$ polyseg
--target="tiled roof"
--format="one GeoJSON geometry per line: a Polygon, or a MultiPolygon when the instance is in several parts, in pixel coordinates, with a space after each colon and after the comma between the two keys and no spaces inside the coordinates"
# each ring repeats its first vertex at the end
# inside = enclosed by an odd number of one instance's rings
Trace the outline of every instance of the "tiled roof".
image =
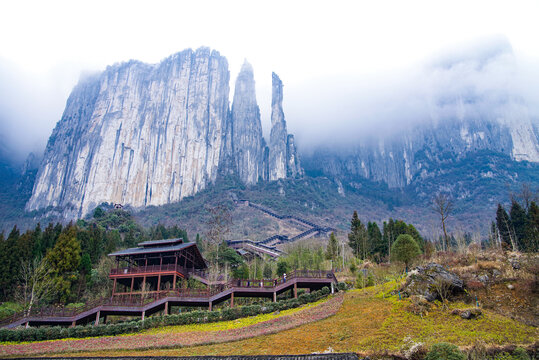
{"type": "Polygon", "coordinates": [[[146,254],[150,253],[169,252],[181,250],[188,247],[195,245],[195,243],[183,243],[176,245],[171,246],[155,247],[143,247],[131,248],[119,251],[109,254],[109,256],[122,256],[127,255],[146,254]]]}
{"type": "Polygon", "coordinates": [[[161,245],[178,243],[179,242],[183,242],[183,239],[181,238],[174,238],[174,239],[154,240],[150,241],[146,241],[139,243],[138,244],[138,245],[143,247],[161,245]]]}

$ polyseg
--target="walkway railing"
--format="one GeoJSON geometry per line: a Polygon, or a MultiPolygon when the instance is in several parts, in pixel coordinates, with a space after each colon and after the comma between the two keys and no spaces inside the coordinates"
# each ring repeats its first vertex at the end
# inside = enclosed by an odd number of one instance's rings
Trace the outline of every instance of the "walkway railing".
{"type": "MultiPolygon", "coordinates": [[[[152,291],[136,294],[120,294],[110,298],[98,299],[78,308],[70,308],[48,307],[34,308],[30,311],[16,313],[0,321],[0,327],[4,326],[27,317],[61,317],[70,318],[101,306],[141,307],[167,297],[172,297],[188,299],[200,298],[207,299],[222,292],[232,288],[256,288],[270,290],[293,279],[302,278],[329,279],[336,280],[333,272],[324,270],[295,270],[279,278],[271,279],[233,279],[226,283],[210,287],[209,289],[183,289],[152,291]]],[[[197,272],[197,276],[206,275],[204,272],[197,272]]]]}
{"type": "Polygon", "coordinates": [[[129,267],[115,268],[111,269],[110,276],[119,275],[127,275],[147,273],[156,272],[171,272],[175,271],[184,275],[191,271],[190,269],[187,269],[179,265],[171,264],[162,264],[164,265],[159,265],[137,266],[129,267]]]}

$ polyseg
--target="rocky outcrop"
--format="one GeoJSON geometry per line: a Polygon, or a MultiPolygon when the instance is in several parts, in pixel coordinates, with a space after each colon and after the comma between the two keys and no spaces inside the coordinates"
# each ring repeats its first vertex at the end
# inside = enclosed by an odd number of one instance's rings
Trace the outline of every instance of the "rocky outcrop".
{"type": "Polygon", "coordinates": [[[296,177],[301,175],[302,171],[294,142],[294,135],[288,135],[286,125],[282,104],[283,98],[283,84],[277,74],[272,73],[272,89],[271,128],[269,150],[269,180],[275,180],[290,177],[296,177]]]}
{"type": "Polygon", "coordinates": [[[59,206],[65,208],[67,217],[81,216],[103,201],[141,206],[166,204],[195,193],[215,180],[222,150],[228,112],[229,75],[227,60],[217,52],[202,47],[196,51],[186,50],[168,58],[157,65],[149,65],[134,61],[109,67],[101,74],[81,82],[75,89],[68,100],[63,116],[50,137],[27,210],[59,206]]]}
{"type": "Polygon", "coordinates": [[[196,193],[215,181],[218,175],[236,173],[245,184],[254,184],[260,179],[277,179],[300,174],[301,170],[293,141],[289,141],[282,109],[282,83],[276,98],[275,134],[268,150],[263,138],[252,67],[246,62],[237,79],[232,110],[229,109],[229,74],[227,60],[218,53],[207,48],[186,50],[176,54],[155,65],[132,61],[108,67],[103,73],[81,80],[70,95],[62,118],[55,127],[47,145],[26,210],[36,210],[50,207],[60,208],[65,218],[80,218],[102,202],[128,204],[134,207],[172,203],[196,193]],[[272,155],[278,154],[279,161],[269,162],[272,155]]]}
{"type": "Polygon", "coordinates": [[[449,295],[453,293],[463,292],[464,286],[463,281],[455,274],[448,271],[441,265],[435,263],[431,263],[423,267],[417,267],[408,274],[405,284],[400,291],[405,296],[409,296],[416,295],[424,297],[427,301],[433,301],[445,294],[449,295]]]}
{"type": "Polygon", "coordinates": [[[252,67],[249,63],[245,62],[237,78],[235,86],[234,98],[232,108],[232,150],[238,174],[241,180],[247,184],[254,184],[262,177],[263,157],[264,150],[263,145],[262,127],[259,108],[256,100],[254,76],[252,67]]]}

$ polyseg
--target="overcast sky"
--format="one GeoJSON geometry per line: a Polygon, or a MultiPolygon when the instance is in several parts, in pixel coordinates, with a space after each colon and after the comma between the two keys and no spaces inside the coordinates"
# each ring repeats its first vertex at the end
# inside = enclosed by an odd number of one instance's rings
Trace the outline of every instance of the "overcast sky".
{"type": "MultiPolygon", "coordinates": [[[[269,127],[271,72],[275,70],[285,85],[285,114],[290,132],[297,132],[300,143],[317,137],[314,128],[324,129],[328,123],[343,128],[350,123],[363,125],[373,121],[387,104],[387,99],[397,96],[403,106],[422,108],[421,103],[412,104],[395,94],[401,92],[423,94],[425,87],[432,86],[432,81],[420,81],[420,88],[409,85],[429,73],[428,68],[442,54],[459,54],[463,48],[472,53],[484,43],[507,48],[514,58],[499,62],[516,71],[531,94],[537,91],[539,55],[537,36],[539,32],[539,1],[292,1],[95,1],[17,1],[0,2],[0,130],[4,142],[21,153],[42,149],[55,124],[60,118],[68,95],[82,71],[103,70],[106,65],[131,59],[154,63],[184,48],[206,46],[219,50],[229,61],[232,87],[243,60],[247,59],[254,67],[258,98],[265,130],[269,127]]],[[[388,118],[404,111],[402,107],[392,112],[383,111],[388,118]]],[[[506,68],[493,68],[494,73],[505,72],[506,68]]]]}

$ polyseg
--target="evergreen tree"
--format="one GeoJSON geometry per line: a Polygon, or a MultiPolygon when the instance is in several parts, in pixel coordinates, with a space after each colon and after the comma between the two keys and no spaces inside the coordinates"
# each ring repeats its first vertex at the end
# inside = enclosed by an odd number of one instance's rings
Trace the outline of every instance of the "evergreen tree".
{"type": "Polygon", "coordinates": [[[529,240],[528,247],[529,252],[539,252],[539,207],[536,202],[532,201],[530,204],[527,216],[527,228],[526,233],[529,240]]]}
{"type": "Polygon", "coordinates": [[[32,237],[33,249],[32,258],[40,258],[42,257],[44,252],[42,240],[42,232],[40,223],[38,223],[32,233],[32,237]]]}
{"type": "Polygon", "coordinates": [[[387,247],[384,240],[383,240],[381,231],[376,222],[369,222],[367,226],[368,240],[369,244],[371,244],[371,250],[373,254],[376,261],[380,262],[385,255],[387,247]]]}
{"type": "Polygon", "coordinates": [[[338,242],[336,238],[334,233],[333,232],[330,234],[330,238],[327,246],[326,253],[326,257],[327,259],[332,261],[332,267],[334,267],[335,266],[340,252],[339,249],[338,242]]]}
{"type": "Polygon", "coordinates": [[[74,299],[73,285],[77,282],[79,269],[81,258],[81,248],[76,236],[77,234],[75,226],[69,226],[61,233],[55,246],[47,253],[47,261],[51,267],[51,273],[54,279],[54,283],[59,297],[58,300],[64,303],[74,299]]]}
{"type": "Polygon", "coordinates": [[[383,229],[383,242],[388,250],[384,255],[390,255],[391,246],[399,235],[406,234],[412,236],[422,251],[425,249],[425,242],[418,231],[412,224],[408,224],[401,220],[393,220],[391,217],[388,222],[384,222],[383,229]]]}
{"type": "Polygon", "coordinates": [[[282,276],[284,273],[288,273],[289,271],[289,267],[288,263],[284,260],[283,259],[279,259],[277,263],[277,274],[278,276],[282,276]]]}
{"type": "Polygon", "coordinates": [[[526,212],[520,205],[517,201],[512,201],[510,212],[510,217],[511,223],[513,227],[516,238],[515,240],[518,244],[518,248],[522,251],[527,251],[528,245],[527,233],[528,223],[527,225],[528,220],[526,212]]]}
{"type": "Polygon", "coordinates": [[[263,274],[264,278],[267,279],[271,279],[273,275],[272,267],[271,267],[270,263],[266,261],[264,265],[263,274]]]}
{"type": "Polygon", "coordinates": [[[408,272],[408,268],[412,261],[421,254],[421,251],[418,244],[413,238],[413,237],[407,234],[402,234],[397,237],[395,242],[392,247],[392,258],[396,261],[403,262],[405,265],[406,272],[408,272]]]}
{"type": "Polygon", "coordinates": [[[364,259],[367,257],[368,251],[368,235],[365,226],[361,221],[358,216],[357,211],[354,211],[351,223],[351,231],[348,235],[349,245],[352,249],[355,256],[364,259]]]}
{"type": "Polygon", "coordinates": [[[249,269],[246,263],[243,263],[242,265],[238,267],[233,270],[233,277],[237,279],[249,279],[249,269]]]}
{"type": "Polygon", "coordinates": [[[388,222],[383,221],[383,231],[382,236],[386,249],[383,253],[383,256],[389,256],[390,259],[391,257],[391,248],[396,238],[396,236],[394,233],[394,221],[391,217],[388,222]]]}
{"type": "Polygon", "coordinates": [[[507,213],[501,204],[498,204],[498,207],[496,215],[496,221],[498,229],[500,236],[502,248],[507,249],[511,249],[515,252],[517,249],[514,232],[510,219],[507,213]]]}
{"type": "Polygon", "coordinates": [[[20,234],[18,229],[15,225],[7,238],[0,243],[0,289],[3,300],[7,300],[13,293],[14,287],[15,289],[16,278],[20,265],[17,256],[17,244],[20,234]]]}

